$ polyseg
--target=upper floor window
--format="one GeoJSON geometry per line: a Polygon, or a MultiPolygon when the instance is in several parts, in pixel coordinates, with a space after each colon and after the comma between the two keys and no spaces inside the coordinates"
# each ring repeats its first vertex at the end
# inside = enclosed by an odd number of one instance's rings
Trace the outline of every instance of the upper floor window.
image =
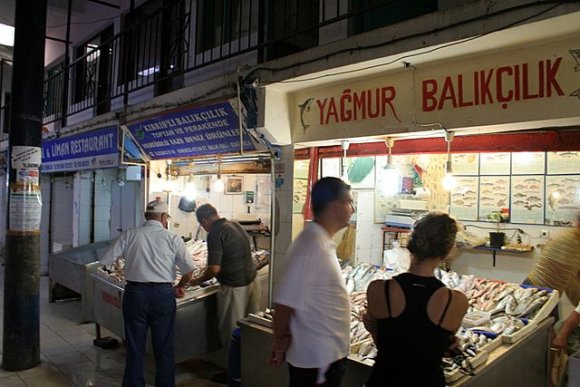
{"type": "Polygon", "coordinates": [[[349,5],[349,9],[350,13],[359,13],[349,19],[349,35],[355,35],[375,29],[393,24],[425,14],[437,11],[438,0],[350,0],[349,5]]]}
{"type": "Polygon", "coordinates": [[[289,0],[285,1],[272,1],[268,3],[267,20],[267,30],[265,54],[264,56],[266,60],[274,59],[302,51],[309,48],[316,47],[319,43],[319,24],[320,4],[320,0],[289,0]]]}
{"type": "Polygon", "coordinates": [[[44,117],[54,116],[59,117],[63,101],[64,81],[64,60],[46,70],[46,80],[44,84],[44,117]]]}
{"type": "Polygon", "coordinates": [[[257,33],[258,24],[259,0],[197,0],[197,7],[196,53],[201,53],[226,44],[226,53],[246,47],[251,45],[249,38],[250,34],[257,33]]]}
{"type": "Polygon", "coordinates": [[[172,73],[178,72],[186,68],[184,63],[189,31],[189,14],[186,10],[189,6],[189,2],[182,0],[150,0],[134,10],[134,12],[123,16],[123,30],[121,42],[121,64],[119,74],[119,83],[135,82],[132,87],[148,84],[153,80],[168,78],[172,73]]]}

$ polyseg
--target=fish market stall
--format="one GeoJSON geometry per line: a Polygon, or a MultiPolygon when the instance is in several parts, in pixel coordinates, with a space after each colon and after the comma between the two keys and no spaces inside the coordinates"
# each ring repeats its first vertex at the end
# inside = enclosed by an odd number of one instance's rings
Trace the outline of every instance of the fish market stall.
{"type": "MultiPolygon", "coordinates": [[[[176,362],[180,362],[199,355],[214,351],[220,348],[217,319],[217,307],[216,294],[219,290],[219,284],[214,284],[206,287],[196,287],[187,291],[184,298],[176,299],[175,339],[174,344],[176,362]]],[[[122,308],[124,288],[111,277],[107,279],[104,275],[96,273],[92,275],[96,298],[94,311],[95,323],[106,328],[118,336],[124,339],[122,308]]],[[[149,344],[148,349],[152,348],[149,344]]]]}
{"type": "MultiPolygon", "coordinates": [[[[221,287],[214,279],[200,286],[188,287],[184,298],[176,299],[175,341],[174,345],[176,363],[220,349],[220,342],[218,329],[217,302],[216,294],[221,287]]],[[[101,266],[91,275],[95,297],[94,308],[94,320],[97,325],[97,335],[99,335],[101,325],[119,337],[124,339],[124,329],[122,313],[122,308],[125,279],[123,269],[124,263],[121,258],[113,265],[105,267],[101,266]]],[[[185,244],[193,258],[195,264],[194,277],[199,276],[207,266],[207,244],[203,241],[190,241],[185,244]]],[[[264,251],[257,251],[252,254],[259,270],[257,279],[261,288],[268,283],[268,254],[264,251]]],[[[176,282],[181,279],[179,273],[176,282]]],[[[148,345],[148,351],[152,346],[148,345]]]]}
{"type": "Polygon", "coordinates": [[[99,266],[98,260],[110,243],[110,241],[105,241],[77,247],[56,253],[50,254],[48,259],[49,275],[49,301],[53,302],[77,296],[72,291],[81,296],[82,322],[93,321],[93,288],[91,284],[90,277],[91,273],[95,272],[99,266]]]}
{"type": "MultiPolygon", "coordinates": [[[[456,334],[460,342],[460,352],[453,357],[443,359],[443,366],[447,384],[455,386],[486,386],[508,379],[513,380],[513,370],[518,368],[530,370],[517,376],[522,383],[516,385],[545,386],[548,378],[547,363],[550,332],[554,320],[548,317],[559,301],[559,293],[550,289],[542,289],[469,276],[437,269],[435,275],[448,286],[464,292],[469,299],[470,307],[462,326],[456,334]]],[[[377,351],[370,335],[362,323],[362,314],[366,309],[366,288],[371,280],[392,278],[397,272],[388,271],[369,265],[362,264],[355,268],[348,267],[343,270],[351,300],[351,338],[350,353],[344,386],[361,386],[368,379],[377,351]]],[[[287,373],[285,369],[264,369],[252,360],[267,357],[270,350],[272,330],[272,311],[267,310],[242,320],[242,379],[255,386],[282,385],[286,383],[287,373]]]]}

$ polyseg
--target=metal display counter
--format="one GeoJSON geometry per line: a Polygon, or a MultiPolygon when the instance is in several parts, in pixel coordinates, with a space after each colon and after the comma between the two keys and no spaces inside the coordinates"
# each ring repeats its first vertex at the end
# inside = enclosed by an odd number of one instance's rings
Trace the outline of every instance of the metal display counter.
{"type": "MultiPolygon", "coordinates": [[[[175,326],[175,333],[174,346],[176,362],[181,362],[190,358],[220,349],[220,342],[218,328],[216,294],[219,290],[219,285],[212,285],[205,288],[198,288],[187,292],[184,298],[176,299],[177,303],[175,326]]],[[[103,326],[124,340],[124,333],[122,311],[122,307],[124,288],[109,281],[97,274],[92,274],[95,298],[94,307],[94,320],[97,326],[103,326]]],[[[151,350],[150,338],[148,338],[148,354],[151,350]]]]}
{"type": "Polygon", "coordinates": [[[109,241],[104,241],[70,249],[57,253],[49,254],[48,260],[49,278],[49,302],[54,302],[58,300],[67,299],[77,296],[69,290],[77,293],[81,296],[82,310],[82,322],[86,322],[93,321],[93,288],[90,279],[90,275],[101,265],[97,262],[111,242],[109,241]]]}
{"type": "MultiPolygon", "coordinates": [[[[553,318],[547,318],[538,324],[535,329],[519,341],[513,344],[503,344],[491,352],[486,363],[475,370],[475,376],[464,376],[450,386],[472,387],[502,385],[508,380],[510,385],[516,386],[543,387],[548,385],[548,360],[553,318]]],[[[258,387],[281,386],[288,385],[288,372],[286,364],[276,369],[264,366],[264,362],[271,353],[272,329],[245,319],[240,322],[241,332],[241,373],[243,385],[258,387]]],[[[346,387],[360,387],[367,381],[371,370],[370,366],[362,363],[349,357],[345,376],[341,386],[346,387]]]]}

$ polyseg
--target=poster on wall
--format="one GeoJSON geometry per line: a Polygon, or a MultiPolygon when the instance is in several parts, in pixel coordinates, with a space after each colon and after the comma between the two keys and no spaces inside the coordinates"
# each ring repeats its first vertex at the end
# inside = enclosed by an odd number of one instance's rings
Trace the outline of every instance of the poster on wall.
{"type": "Polygon", "coordinates": [[[575,152],[571,151],[566,151],[562,152],[547,152],[547,174],[580,174],[580,151],[575,152]]]}
{"type": "Polygon", "coordinates": [[[513,223],[544,224],[544,176],[530,175],[524,175],[522,176],[512,176],[511,181],[511,222],[513,223]]]}
{"type": "Polygon", "coordinates": [[[375,157],[349,157],[345,158],[324,158],[321,162],[321,177],[330,177],[345,178],[352,189],[370,189],[374,188],[375,180],[375,157]]]}
{"type": "Polygon", "coordinates": [[[463,175],[478,175],[479,169],[479,154],[475,153],[467,153],[463,154],[452,154],[452,165],[454,174],[463,175]]]}
{"type": "Polygon", "coordinates": [[[349,158],[343,159],[347,178],[348,179],[347,183],[350,184],[352,189],[370,189],[374,188],[375,180],[375,157],[353,157],[349,158]]]}
{"type": "Polygon", "coordinates": [[[545,152],[515,152],[511,154],[512,166],[512,175],[516,175],[545,174],[545,152]]]}
{"type": "Polygon", "coordinates": [[[450,202],[450,214],[461,220],[471,220],[476,221],[478,218],[478,208],[477,204],[479,200],[479,177],[456,176],[457,185],[456,188],[451,191],[450,202]]]}
{"type": "Polygon", "coordinates": [[[510,152],[501,152],[499,153],[482,153],[480,156],[480,175],[510,175],[510,152]]]}
{"type": "Polygon", "coordinates": [[[509,176],[481,176],[480,181],[479,221],[490,221],[493,213],[501,212],[502,208],[509,208],[510,179],[509,176]]]}
{"type": "Polygon", "coordinates": [[[559,226],[574,226],[578,213],[580,210],[580,175],[568,175],[566,176],[546,176],[546,215],[545,224],[559,226]]]}
{"type": "Polygon", "coordinates": [[[293,198],[293,213],[299,214],[303,213],[303,209],[306,202],[306,198],[308,190],[308,180],[309,160],[298,160],[294,162],[293,198]]]}

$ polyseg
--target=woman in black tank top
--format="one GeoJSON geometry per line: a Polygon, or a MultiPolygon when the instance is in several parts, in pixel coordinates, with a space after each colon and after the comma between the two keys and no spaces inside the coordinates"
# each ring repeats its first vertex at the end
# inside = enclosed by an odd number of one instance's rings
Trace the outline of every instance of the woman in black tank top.
{"type": "Polygon", "coordinates": [[[372,281],[367,291],[368,309],[363,319],[366,327],[371,333],[378,349],[378,353],[367,387],[380,386],[431,387],[446,386],[441,364],[442,355],[454,343],[454,333],[459,327],[468,305],[466,297],[460,292],[444,289],[444,285],[434,277],[433,271],[442,260],[446,258],[454,244],[457,228],[456,222],[445,213],[431,212],[416,222],[408,246],[412,258],[409,271],[387,281],[372,281]]]}

